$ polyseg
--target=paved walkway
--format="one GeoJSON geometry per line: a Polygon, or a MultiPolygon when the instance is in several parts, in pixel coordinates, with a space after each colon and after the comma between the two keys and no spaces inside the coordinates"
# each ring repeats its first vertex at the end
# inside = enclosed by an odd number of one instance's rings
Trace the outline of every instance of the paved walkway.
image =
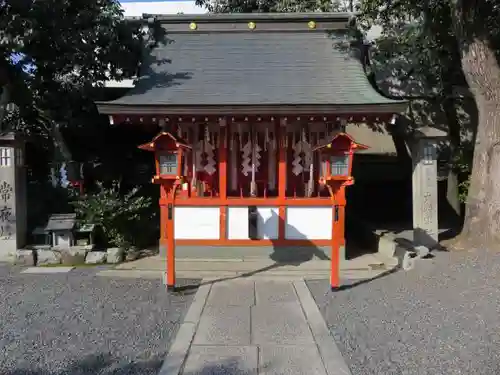
{"type": "Polygon", "coordinates": [[[196,295],[159,374],[164,375],[272,375],[276,374],[303,375],[350,375],[349,370],[330,334],[318,308],[304,281],[254,281],[238,280],[208,283],[199,288],[196,295]]]}

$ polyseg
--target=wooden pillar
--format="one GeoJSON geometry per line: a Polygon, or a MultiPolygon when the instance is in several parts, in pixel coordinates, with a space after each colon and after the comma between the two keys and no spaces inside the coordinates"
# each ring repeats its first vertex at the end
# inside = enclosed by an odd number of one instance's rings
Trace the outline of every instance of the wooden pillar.
{"type": "MultiPolygon", "coordinates": [[[[218,173],[219,179],[219,191],[220,199],[224,202],[227,198],[227,157],[228,139],[228,135],[227,122],[225,118],[221,118],[219,121],[220,128],[219,131],[219,142],[218,153],[219,169],[218,173]]],[[[226,222],[227,216],[227,207],[225,204],[220,207],[220,240],[225,240],[227,236],[227,226],[226,222]]]]}
{"type": "Polygon", "coordinates": [[[286,208],[285,204],[286,196],[286,175],[287,171],[286,160],[286,134],[287,119],[282,117],[277,125],[276,134],[277,134],[278,156],[278,199],[280,203],[279,208],[279,215],[278,238],[280,240],[285,240],[286,216],[286,208]]]}
{"type": "Polygon", "coordinates": [[[167,233],[167,290],[171,290],[175,289],[175,283],[176,279],[175,272],[175,257],[174,214],[174,200],[175,190],[173,187],[169,193],[169,197],[167,201],[166,213],[167,219],[166,231],[167,233]]]}
{"type": "Polygon", "coordinates": [[[332,229],[331,252],[331,267],[330,280],[331,290],[337,290],[340,286],[340,269],[341,255],[340,248],[344,242],[345,230],[345,207],[346,203],[345,196],[345,187],[342,186],[335,189],[335,195],[332,200],[333,206],[333,222],[332,229]]]}
{"type": "Polygon", "coordinates": [[[165,254],[166,268],[166,272],[165,279],[168,291],[175,288],[175,244],[174,221],[174,203],[173,205],[175,191],[169,186],[161,182],[160,189],[160,255],[165,254]]]}
{"type": "Polygon", "coordinates": [[[160,197],[159,201],[160,211],[160,231],[159,248],[159,252],[160,256],[165,256],[166,258],[167,252],[167,192],[164,185],[162,183],[160,186],[160,197]]]}

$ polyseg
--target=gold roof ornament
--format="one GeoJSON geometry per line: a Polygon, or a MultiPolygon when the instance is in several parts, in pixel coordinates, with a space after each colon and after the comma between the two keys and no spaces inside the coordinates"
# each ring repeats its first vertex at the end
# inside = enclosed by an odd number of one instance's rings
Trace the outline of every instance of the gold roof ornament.
{"type": "Polygon", "coordinates": [[[316,22],[314,21],[309,21],[308,24],[307,23],[309,29],[315,29],[316,27],[316,22]]]}
{"type": "Polygon", "coordinates": [[[197,24],[195,22],[191,22],[189,25],[189,29],[195,31],[193,30],[197,30],[197,24]]]}
{"type": "Polygon", "coordinates": [[[255,22],[252,22],[252,21],[248,23],[248,27],[250,30],[254,30],[256,27],[256,26],[255,22]]]}

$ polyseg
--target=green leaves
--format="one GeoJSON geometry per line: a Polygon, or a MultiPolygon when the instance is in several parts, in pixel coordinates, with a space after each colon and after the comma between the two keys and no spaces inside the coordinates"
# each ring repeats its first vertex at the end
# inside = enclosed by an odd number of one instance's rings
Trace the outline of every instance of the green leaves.
{"type": "MultiPolygon", "coordinates": [[[[7,87],[12,93],[12,99],[19,107],[20,115],[28,123],[33,123],[33,117],[40,119],[41,114],[51,121],[66,124],[78,109],[80,102],[88,99],[95,85],[110,80],[119,80],[135,76],[141,60],[145,34],[140,23],[125,21],[118,0],[1,0],[0,5],[0,86],[7,87]]],[[[152,31],[158,27],[150,27],[152,31]]]]}
{"type": "Polygon", "coordinates": [[[131,191],[121,194],[119,185],[116,181],[111,187],[105,187],[100,183],[96,192],[82,197],[72,203],[79,219],[83,223],[96,224],[102,229],[108,241],[112,244],[119,247],[128,248],[133,245],[138,245],[141,238],[141,223],[150,223],[151,218],[151,214],[150,210],[152,202],[151,197],[140,195],[139,188],[133,188],[131,191]]]}
{"type": "Polygon", "coordinates": [[[196,0],[197,5],[206,7],[210,12],[217,13],[241,13],[264,12],[312,12],[319,11],[323,12],[336,11],[347,12],[353,8],[354,0],[335,0],[331,1],[327,0],[196,0]]]}

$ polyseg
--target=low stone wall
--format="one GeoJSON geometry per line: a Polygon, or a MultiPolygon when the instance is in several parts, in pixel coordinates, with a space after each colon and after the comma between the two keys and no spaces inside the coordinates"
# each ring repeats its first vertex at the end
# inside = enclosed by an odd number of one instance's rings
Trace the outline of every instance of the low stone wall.
{"type": "Polygon", "coordinates": [[[38,266],[61,265],[74,266],[84,264],[104,264],[102,263],[115,264],[120,263],[124,261],[124,250],[119,248],[112,248],[102,251],[91,251],[87,248],[83,246],[77,246],[69,248],[53,248],[46,246],[40,246],[39,248],[25,249],[19,250],[0,260],[16,265],[25,266],[38,266]]]}

